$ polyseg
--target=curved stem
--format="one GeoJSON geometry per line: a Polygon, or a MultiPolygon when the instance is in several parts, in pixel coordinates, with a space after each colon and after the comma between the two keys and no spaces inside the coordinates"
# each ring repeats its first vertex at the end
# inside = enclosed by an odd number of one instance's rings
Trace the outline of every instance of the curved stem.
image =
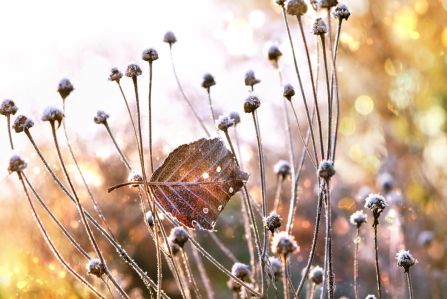
{"type": "Polygon", "coordinates": [[[104,125],[108,133],[109,137],[110,137],[122,160],[128,170],[131,170],[131,168],[130,164],[128,160],[123,153],[118,145],[116,140],[113,135],[108,124],[107,125],[107,121],[104,125]]]}
{"type": "Polygon", "coordinates": [[[8,115],[6,116],[7,120],[7,127],[9,139],[11,149],[14,150],[14,146],[12,137],[11,133],[10,116],[11,115],[8,115]]]}
{"type": "Polygon", "coordinates": [[[408,288],[409,299],[413,299],[413,292],[412,287],[411,278],[410,274],[409,269],[405,271],[406,277],[408,288]]]}
{"type": "Polygon", "coordinates": [[[375,258],[375,262],[376,276],[377,290],[379,299],[383,298],[382,297],[381,286],[380,270],[379,266],[378,247],[378,239],[377,235],[378,217],[375,217],[374,224],[373,223],[374,233],[374,238],[375,258]]]}
{"type": "Polygon", "coordinates": [[[336,109],[335,126],[335,130],[334,134],[333,143],[332,155],[331,159],[334,160],[335,158],[336,149],[338,132],[339,127],[340,107],[340,100],[339,91],[338,78],[336,66],[336,61],[338,52],[338,48],[341,30],[342,20],[340,20],[338,26],[336,37],[335,45],[335,49],[333,52],[332,60],[333,62],[333,71],[331,91],[331,101],[333,101],[333,97],[334,83],[335,81],[336,103],[336,109]]]}
{"type": "Polygon", "coordinates": [[[197,283],[193,275],[189,261],[188,257],[184,249],[182,248],[181,250],[182,258],[186,272],[188,279],[189,283],[193,285],[192,286],[194,292],[196,296],[196,298],[201,299],[202,297],[199,290],[197,283]]]}
{"type": "Polygon", "coordinates": [[[214,292],[211,285],[209,277],[206,272],[202,259],[198,252],[197,248],[193,245],[191,248],[196,265],[200,276],[201,280],[203,283],[206,293],[208,299],[214,299],[214,292]]]}
{"type": "Polygon", "coordinates": [[[355,299],[359,299],[358,288],[358,254],[360,238],[360,228],[361,227],[357,226],[356,235],[354,243],[355,244],[354,259],[354,287],[355,299]]]}
{"type": "Polygon", "coordinates": [[[328,133],[327,154],[326,159],[330,159],[330,153],[332,148],[331,144],[332,134],[332,100],[330,88],[329,76],[327,59],[326,50],[325,40],[324,35],[320,35],[321,39],[323,56],[325,73],[326,81],[327,92],[328,102],[328,133]]]}
{"type": "Polygon", "coordinates": [[[326,241],[327,261],[327,265],[328,287],[327,285],[328,291],[328,295],[330,299],[334,299],[334,276],[332,258],[332,226],[331,213],[332,213],[331,209],[330,186],[330,181],[325,179],[323,185],[326,190],[326,229],[326,241]]]}
{"type": "Polygon", "coordinates": [[[119,88],[125,104],[129,117],[133,130],[135,140],[138,151],[140,151],[140,149],[138,141],[138,135],[134,119],[128,102],[121,85],[120,82],[117,82],[119,88]]]}

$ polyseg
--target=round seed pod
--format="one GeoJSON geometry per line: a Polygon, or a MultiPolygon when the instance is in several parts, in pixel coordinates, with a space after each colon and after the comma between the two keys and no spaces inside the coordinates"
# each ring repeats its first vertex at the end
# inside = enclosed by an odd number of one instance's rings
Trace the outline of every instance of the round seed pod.
{"type": "Polygon", "coordinates": [[[235,125],[235,121],[230,116],[224,115],[220,115],[217,121],[217,123],[218,129],[224,132],[226,132],[228,129],[229,128],[235,125]]]}
{"type": "Polygon", "coordinates": [[[164,42],[169,44],[171,46],[175,43],[177,42],[177,38],[176,37],[172,31],[169,31],[165,33],[163,40],[164,42]]]}
{"type": "Polygon", "coordinates": [[[22,159],[19,155],[13,154],[15,155],[12,155],[9,161],[8,168],[8,173],[16,172],[20,172],[27,168],[27,164],[24,159],[22,159]]]}
{"type": "Polygon", "coordinates": [[[244,109],[245,113],[253,113],[261,104],[261,103],[258,97],[253,95],[251,95],[247,97],[244,103],[244,109]]]}
{"type": "Polygon", "coordinates": [[[293,236],[289,235],[287,232],[283,231],[282,232],[276,233],[273,238],[271,248],[273,253],[280,256],[286,256],[290,254],[292,254],[299,251],[299,247],[296,242],[293,236]]]}
{"type": "Polygon", "coordinates": [[[362,224],[367,222],[367,215],[361,210],[359,210],[355,212],[350,216],[350,223],[354,225],[358,228],[361,227],[362,224]]]}
{"type": "Polygon", "coordinates": [[[251,86],[253,89],[253,86],[261,82],[259,79],[257,79],[253,70],[250,70],[246,72],[244,81],[246,86],[251,86]]]}
{"type": "Polygon", "coordinates": [[[86,266],[87,270],[87,273],[93,275],[97,276],[99,279],[104,273],[105,275],[106,270],[105,266],[99,259],[93,258],[95,259],[90,259],[86,266]]]}
{"type": "Polygon", "coordinates": [[[127,67],[125,76],[132,78],[136,78],[136,77],[141,75],[142,73],[142,71],[140,67],[136,64],[131,64],[127,67]]]}
{"type": "Polygon", "coordinates": [[[0,105],[0,114],[4,115],[5,116],[15,115],[15,114],[18,110],[18,108],[13,101],[9,99],[4,99],[0,105]]]}
{"type": "Polygon", "coordinates": [[[273,45],[269,48],[268,53],[268,58],[269,60],[274,62],[277,63],[279,59],[282,55],[282,53],[279,48],[275,45],[273,45]]]}
{"type": "Polygon", "coordinates": [[[111,72],[108,79],[110,81],[114,81],[118,83],[120,82],[120,80],[123,76],[123,74],[118,68],[114,67],[111,70],[111,72]]]}
{"type": "Polygon", "coordinates": [[[335,173],[335,170],[333,161],[329,160],[324,160],[319,164],[318,175],[322,178],[323,178],[327,180],[331,178],[335,173]]]}
{"type": "Polygon", "coordinates": [[[316,19],[312,27],[312,31],[314,35],[323,35],[327,33],[327,28],[326,24],[323,19],[319,17],[319,18],[316,19]]]}
{"type": "Polygon", "coordinates": [[[248,265],[241,263],[237,262],[233,264],[231,271],[232,274],[242,280],[243,280],[248,277],[249,277],[250,273],[250,269],[248,265]]]}
{"type": "Polygon", "coordinates": [[[216,84],[214,77],[209,73],[208,73],[203,76],[202,87],[206,89],[208,89],[216,84]]]}
{"type": "Polygon", "coordinates": [[[64,99],[75,89],[69,79],[63,79],[59,82],[58,87],[58,89],[57,90],[62,98],[63,99],[64,99]]]}
{"type": "Polygon", "coordinates": [[[293,86],[290,84],[286,84],[285,86],[284,84],[283,95],[288,101],[291,101],[293,96],[295,95],[295,91],[293,86]]]}
{"type": "Polygon", "coordinates": [[[158,60],[159,56],[157,51],[155,49],[151,48],[144,50],[142,54],[142,59],[145,61],[152,62],[156,60],[158,60]]]}
{"type": "Polygon", "coordinates": [[[274,234],[274,233],[281,225],[281,219],[279,215],[275,212],[272,212],[265,218],[264,223],[266,228],[268,228],[271,233],[274,234]]]}
{"type": "Polygon", "coordinates": [[[54,122],[58,123],[58,128],[60,125],[64,117],[64,113],[59,109],[55,107],[50,106],[45,109],[43,114],[42,115],[42,121],[49,121],[50,123],[54,122]]]}
{"type": "Polygon", "coordinates": [[[107,124],[107,120],[109,117],[109,115],[105,112],[101,110],[97,111],[97,115],[94,118],[94,122],[97,124],[102,124],[106,125],[107,124]]]}
{"type": "Polygon", "coordinates": [[[183,227],[179,226],[178,227],[174,227],[171,231],[169,236],[169,240],[174,243],[178,245],[182,248],[189,239],[189,235],[188,233],[183,227]]]}
{"type": "Polygon", "coordinates": [[[313,267],[312,267],[308,275],[309,280],[313,282],[314,284],[318,285],[322,283],[324,274],[324,270],[319,266],[315,266],[313,267]]]}
{"type": "Polygon", "coordinates": [[[336,7],[333,13],[333,16],[341,21],[342,20],[348,20],[351,14],[348,8],[345,4],[339,3],[336,7]]]}
{"type": "Polygon", "coordinates": [[[396,255],[397,264],[399,267],[403,267],[405,270],[405,272],[408,272],[410,267],[411,267],[417,263],[417,261],[411,254],[408,250],[400,250],[396,255]]]}
{"type": "Polygon", "coordinates": [[[300,17],[306,13],[308,8],[306,3],[302,0],[288,0],[286,4],[286,9],[287,13],[291,15],[300,17]]]}
{"type": "Polygon", "coordinates": [[[231,112],[230,114],[230,118],[233,119],[234,123],[234,125],[235,125],[239,124],[241,120],[240,117],[239,113],[237,112],[231,112]]]}
{"type": "Polygon", "coordinates": [[[17,116],[12,126],[16,133],[19,133],[29,129],[34,126],[34,122],[30,119],[27,117],[23,115],[18,115],[20,116],[17,116]]]}

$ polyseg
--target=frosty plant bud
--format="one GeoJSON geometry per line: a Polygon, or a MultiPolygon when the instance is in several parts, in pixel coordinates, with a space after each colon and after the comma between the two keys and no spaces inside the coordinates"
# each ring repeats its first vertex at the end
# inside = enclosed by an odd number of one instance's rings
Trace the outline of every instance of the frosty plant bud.
{"type": "Polygon", "coordinates": [[[276,233],[273,238],[271,248],[273,253],[279,256],[281,256],[285,257],[290,254],[292,254],[299,251],[299,248],[293,236],[292,236],[286,233],[288,232],[282,231],[283,232],[276,233]]]}
{"type": "Polygon", "coordinates": [[[404,268],[405,272],[408,272],[410,268],[411,267],[417,263],[417,261],[411,254],[408,250],[400,250],[396,255],[397,265],[404,268]]]}
{"type": "Polygon", "coordinates": [[[259,79],[257,79],[253,70],[250,70],[246,72],[244,81],[246,86],[250,86],[252,88],[257,84],[261,82],[259,79]]]}
{"type": "Polygon", "coordinates": [[[312,27],[312,31],[314,35],[320,35],[320,36],[325,34],[326,32],[327,34],[327,28],[326,24],[322,18],[317,18],[314,23],[312,27]]]}
{"type": "Polygon", "coordinates": [[[176,37],[172,31],[169,31],[165,33],[163,40],[164,42],[169,44],[171,46],[175,43],[177,42],[177,38],[176,37]]]}
{"type": "Polygon", "coordinates": [[[97,114],[94,118],[94,122],[97,124],[102,124],[106,125],[107,124],[107,120],[109,117],[109,116],[106,112],[99,110],[98,112],[97,110],[97,114]]]}
{"type": "Polygon", "coordinates": [[[361,210],[359,210],[355,212],[350,216],[350,223],[354,225],[358,228],[360,228],[362,224],[367,222],[367,215],[361,210]]]}
{"type": "Polygon", "coordinates": [[[248,265],[241,263],[237,262],[233,264],[231,271],[232,274],[238,278],[242,280],[243,280],[246,278],[250,275],[250,269],[248,265]]]}
{"type": "Polygon", "coordinates": [[[235,121],[230,116],[224,115],[220,115],[217,121],[217,123],[218,129],[224,132],[227,132],[228,128],[235,125],[235,121]]]}
{"type": "Polygon", "coordinates": [[[379,215],[386,208],[387,204],[387,203],[384,197],[378,194],[370,194],[366,197],[365,202],[365,208],[366,208],[370,209],[373,213],[377,213],[379,215]]]}
{"type": "Polygon", "coordinates": [[[275,3],[280,6],[284,6],[284,5],[286,1],[284,0],[275,0],[275,3]]]}
{"type": "Polygon", "coordinates": [[[4,115],[5,116],[15,115],[15,114],[18,110],[18,108],[13,101],[9,99],[4,99],[0,105],[0,114],[4,115]]]}
{"type": "Polygon", "coordinates": [[[279,215],[275,212],[271,212],[270,215],[265,218],[264,223],[266,228],[269,229],[272,234],[281,226],[281,219],[279,215]]]}
{"type": "Polygon", "coordinates": [[[274,170],[275,174],[281,178],[283,180],[287,178],[287,177],[291,175],[291,166],[289,162],[284,160],[279,160],[274,166],[274,170]]]}
{"type": "Polygon", "coordinates": [[[189,236],[187,230],[180,226],[173,228],[170,233],[169,238],[170,241],[176,244],[182,248],[189,239],[189,236]]]}
{"type": "Polygon", "coordinates": [[[315,284],[318,285],[322,283],[324,274],[324,270],[319,266],[316,266],[312,267],[308,275],[308,279],[315,284]]]}
{"type": "Polygon", "coordinates": [[[12,126],[16,133],[19,133],[29,129],[34,126],[34,122],[30,119],[27,117],[23,115],[18,115],[20,116],[17,116],[12,126]]]}
{"type": "Polygon", "coordinates": [[[269,257],[269,259],[271,267],[272,272],[275,278],[275,279],[279,279],[282,275],[282,264],[280,260],[276,257],[269,257]]]}
{"type": "Polygon", "coordinates": [[[333,16],[341,21],[344,19],[344,20],[348,20],[351,14],[348,8],[345,4],[339,3],[336,7],[333,13],[333,16]]]}
{"type": "Polygon", "coordinates": [[[235,125],[239,124],[241,120],[240,117],[239,113],[237,112],[231,112],[230,114],[230,118],[233,119],[234,123],[234,125],[235,125]]]}
{"type": "Polygon", "coordinates": [[[148,61],[150,63],[158,59],[159,57],[158,53],[155,49],[151,48],[144,50],[142,54],[142,58],[144,61],[148,61]]]}
{"type": "Polygon", "coordinates": [[[145,213],[145,219],[148,225],[152,227],[154,224],[154,217],[152,212],[150,211],[149,211],[145,213]]]}
{"type": "Polygon", "coordinates": [[[330,8],[337,5],[338,3],[338,1],[336,0],[319,0],[318,3],[319,7],[322,8],[330,8]]]}
{"type": "Polygon", "coordinates": [[[49,121],[50,123],[54,123],[54,122],[58,123],[58,128],[60,125],[64,117],[64,113],[59,109],[55,107],[51,107],[51,106],[45,109],[41,119],[43,120],[41,121],[49,121]]]}
{"type": "Polygon", "coordinates": [[[323,178],[327,180],[328,180],[335,174],[335,170],[333,161],[329,160],[325,160],[321,162],[318,169],[318,173],[319,177],[323,178]]]}
{"type": "MultiPolygon", "coordinates": [[[[134,171],[131,171],[128,177],[128,181],[131,182],[143,182],[143,176],[141,174],[134,171]]],[[[140,185],[138,184],[132,184],[131,187],[137,187],[140,185]]]]}
{"type": "Polygon", "coordinates": [[[244,111],[247,113],[252,113],[261,105],[260,101],[258,97],[253,95],[251,95],[247,97],[244,103],[244,111]]]}
{"type": "Polygon", "coordinates": [[[123,76],[122,72],[120,71],[115,67],[114,66],[111,70],[111,72],[108,79],[110,80],[108,81],[114,81],[118,83],[123,76]]]}
{"type": "Polygon", "coordinates": [[[303,15],[307,12],[307,5],[304,0],[289,0],[288,2],[287,0],[286,9],[288,14],[299,17],[303,15]]]}
{"type": "Polygon", "coordinates": [[[279,59],[282,55],[282,53],[276,45],[274,45],[270,47],[268,51],[268,59],[273,62],[277,63],[279,59]]]}
{"type": "Polygon", "coordinates": [[[287,100],[291,101],[293,96],[295,95],[295,91],[293,86],[290,84],[286,84],[284,87],[283,91],[283,95],[287,100]]]}
{"type": "Polygon", "coordinates": [[[104,273],[105,275],[106,270],[105,265],[98,259],[90,259],[86,267],[89,274],[97,276],[99,279],[104,273]]]}
{"type": "Polygon", "coordinates": [[[377,187],[381,189],[384,193],[389,193],[394,188],[394,184],[395,185],[393,176],[389,173],[387,172],[383,172],[385,173],[381,173],[377,178],[377,187]]]}
{"type": "Polygon", "coordinates": [[[170,240],[168,240],[168,245],[174,256],[178,254],[181,250],[181,248],[178,244],[174,243],[170,240]]]}
{"type": "Polygon", "coordinates": [[[210,89],[210,87],[211,87],[217,84],[216,83],[214,77],[209,73],[208,73],[203,76],[202,87],[206,89],[210,89]]]}
{"type": "Polygon", "coordinates": [[[8,173],[16,172],[20,172],[27,168],[27,164],[20,156],[16,155],[12,155],[9,161],[8,169],[8,173]]]}
{"type": "Polygon", "coordinates": [[[74,88],[70,80],[66,79],[62,79],[59,83],[58,85],[58,89],[57,90],[62,98],[62,99],[66,99],[69,95],[74,89],[74,88]]]}
{"type": "Polygon", "coordinates": [[[131,64],[127,67],[125,75],[128,77],[132,78],[136,78],[136,77],[141,75],[142,73],[142,71],[140,67],[136,64],[131,64]]]}

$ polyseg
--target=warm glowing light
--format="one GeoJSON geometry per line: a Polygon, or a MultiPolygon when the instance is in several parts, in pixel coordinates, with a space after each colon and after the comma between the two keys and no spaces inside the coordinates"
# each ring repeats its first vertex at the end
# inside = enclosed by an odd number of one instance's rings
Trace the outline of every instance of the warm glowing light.
{"type": "Polygon", "coordinates": [[[210,177],[209,174],[210,173],[204,172],[202,175],[203,179],[208,179],[210,177]]]}
{"type": "Polygon", "coordinates": [[[370,114],[373,110],[374,106],[374,102],[373,102],[372,98],[367,95],[360,95],[355,101],[355,108],[358,113],[362,115],[366,115],[370,114]]]}
{"type": "Polygon", "coordinates": [[[340,122],[340,130],[341,134],[346,135],[344,136],[349,136],[355,133],[356,129],[356,123],[354,119],[354,118],[347,116],[348,117],[343,117],[340,122]]]}
{"type": "Polygon", "coordinates": [[[426,111],[421,114],[418,119],[418,126],[425,134],[433,136],[438,134],[443,128],[445,123],[446,117],[444,109],[439,106],[432,106],[426,111]]]}

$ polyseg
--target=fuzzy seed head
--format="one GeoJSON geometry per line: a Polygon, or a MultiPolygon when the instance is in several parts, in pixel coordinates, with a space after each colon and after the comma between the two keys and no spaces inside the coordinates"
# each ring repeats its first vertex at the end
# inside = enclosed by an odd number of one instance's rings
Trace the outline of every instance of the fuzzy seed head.
{"type": "Polygon", "coordinates": [[[400,267],[402,267],[406,270],[404,271],[408,271],[410,267],[414,265],[418,262],[411,254],[408,250],[401,250],[397,252],[396,256],[397,264],[400,267]]]}
{"type": "Polygon", "coordinates": [[[102,124],[106,125],[107,124],[107,120],[109,117],[109,116],[106,112],[99,110],[98,112],[97,110],[97,114],[94,118],[94,122],[97,124],[102,124]]]}
{"type": "Polygon", "coordinates": [[[152,212],[150,211],[149,211],[145,213],[145,219],[148,225],[152,227],[154,224],[154,217],[152,212]]]}
{"type": "Polygon", "coordinates": [[[335,170],[333,161],[329,160],[324,160],[320,163],[319,167],[318,172],[319,177],[323,178],[327,180],[331,178],[335,173],[335,170]]]}
{"type": "Polygon", "coordinates": [[[237,262],[233,264],[231,271],[232,274],[242,280],[243,280],[250,275],[250,269],[248,265],[241,263],[237,262]]]}
{"type": "Polygon", "coordinates": [[[62,99],[66,99],[70,93],[75,89],[69,79],[64,78],[64,79],[61,80],[58,85],[58,89],[57,90],[62,98],[62,99]]]}
{"type": "Polygon", "coordinates": [[[338,3],[338,1],[336,0],[319,0],[318,3],[319,7],[322,8],[330,8],[337,5],[338,3]]]}
{"type": "Polygon", "coordinates": [[[304,0],[288,0],[286,5],[286,9],[287,13],[291,15],[300,17],[306,13],[308,8],[307,5],[304,0]]]}
{"type": "Polygon", "coordinates": [[[20,172],[27,168],[27,163],[19,156],[15,154],[13,155],[12,155],[9,161],[8,169],[8,173],[16,172],[20,172]]]}
{"type": "Polygon", "coordinates": [[[324,35],[326,32],[327,34],[327,28],[326,24],[323,19],[319,17],[319,18],[316,19],[312,27],[312,31],[314,35],[324,35]]]}
{"type": "Polygon", "coordinates": [[[393,176],[389,173],[387,172],[383,172],[385,173],[381,173],[377,178],[377,187],[383,191],[384,193],[388,193],[391,192],[394,187],[395,184],[393,176]]]}
{"type": "Polygon", "coordinates": [[[172,31],[169,31],[165,33],[163,40],[164,42],[169,44],[171,46],[175,43],[177,42],[177,38],[176,37],[172,31]]]}
{"type": "Polygon", "coordinates": [[[272,211],[265,219],[264,221],[265,227],[269,229],[272,234],[281,226],[281,218],[276,212],[272,211]]]}
{"type": "Polygon", "coordinates": [[[289,162],[285,160],[279,160],[274,166],[274,173],[282,179],[284,180],[285,179],[289,176],[291,175],[291,166],[289,162]]]}
{"type": "Polygon", "coordinates": [[[362,211],[364,210],[359,210],[355,212],[350,216],[350,223],[354,225],[359,228],[362,224],[367,222],[367,215],[362,211]]]}
{"type": "Polygon", "coordinates": [[[324,270],[319,266],[315,266],[311,268],[308,275],[308,279],[315,284],[318,285],[322,283],[324,274],[324,270]]]}
{"type": "MultiPolygon", "coordinates": [[[[140,173],[133,171],[132,170],[128,176],[128,182],[143,182],[143,177],[140,173]]],[[[133,184],[129,186],[132,187],[139,187],[139,184],[133,184]]]]}
{"type": "Polygon", "coordinates": [[[418,237],[417,241],[420,246],[427,247],[431,244],[434,238],[434,236],[433,232],[429,231],[422,231],[418,236],[418,237]]]}
{"type": "Polygon", "coordinates": [[[373,213],[380,214],[386,207],[388,205],[386,199],[382,196],[378,194],[376,194],[370,193],[366,198],[364,207],[370,209],[373,213]]]}
{"type": "Polygon", "coordinates": [[[351,14],[348,8],[345,4],[339,3],[336,7],[333,13],[333,16],[341,21],[342,20],[348,20],[351,14]]]}
{"type": "Polygon", "coordinates": [[[233,119],[234,123],[234,125],[235,125],[239,124],[241,120],[240,117],[239,113],[237,112],[231,112],[230,114],[230,118],[233,119]]]}
{"type": "Polygon", "coordinates": [[[59,127],[64,117],[64,113],[59,109],[55,107],[50,106],[45,109],[43,114],[42,115],[42,121],[48,121],[51,123],[55,122],[59,124],[59,127]]]}
{"type": "Polygon", "coordinates": [[[299,251],[299,247],[296,242],[293,236],[289,235],[286,231],[282,231],[275,234],[272,240],[272,243],[271,248],[273,253],[279,256],[286,256],[290,254],[292,254],[299,251]]]}
{"type": "Polygon", "coordinates": [[[178,227],[174,227],[171,231],[169,236],[169,240],[174,243],[178,245],[182,248],[189,239],[189,235],[187,231],[183,227],[179,226],[178,227]]]}
{"type": "Polygon", "coordinates": [[[280,259],[276,257],[269,257],[269,259],[271,267],[272,272],[275,278],[276,279],[280,279],[282,276],[282,263],[280,259]]]}
{"type": "Polygon", "coordinates": [[[0,114],[4,115],[5,116],[15,115],[15,114],[18,110],[18,108],[13,101],[9,99],[4,99],[0,105],[0,114]]]}
{"type": "Polygon", "coordinates": [[[221,115],[216,122],[219,130],[226,132],[228,129],[229,128],[235,125],[235,121],[229,116],[225,115],[221,115]]]}
{"type": "Polygon", "coordinates": [[[136,64],[131,64],[127,67],[125,75],[128,77],[132,78],[136,78],[136,77],[141,75],[142,73],[142,71],[140,67],[136,64]]]}
{"type": "Polygon", "coordinates": [[[152,62],[156,60],[158,60],[159,56],[157,51],[155,49],[151,48],[144,50],[142,54],[142,59],[145,61],[152,62]]]}
{"type": "Polygon", "coordinates": [[[261,103],[258,97],[253,95],[251,95],[247,97],[244,103],[244,109],[245,113],[253,113],[261,104],[261,103]]]}
{"type": "Polygon", "coordinates": [[[34,122],[30,119],[27,117],[23,115],[18,115],[20,116],[17,116],[12,126],[16,133],[19,133],[29,129],[34,126],[34,122]]]}
{"type": "Polygon", "coordinates": [[[209,73],[208,73],[203,76],[202,87],[206,89],[208,89],[216,84],[214,77],[209,73]]]}
{"type": "Polygon", "coordinates": [[[250,86],[252,87],[257,84],[261,82],[259,79],[257,79],[253,70],[250,70],[246,72],[244,81],[246,86],[250,86]]]}
{"type": "Polygon", "coordinates": [[[118,84],[123,75],[123,74],[118,68],[114,67],[111,70],[111,72],[108,79],[110,81],[116,81],[118,84]]]}
{"type": "Polygon", "coordinates": [[[276,45],[273,45],[269,48],[268,53],[268,58],[269,60],[277,63],[279,59],[282,55],[282,53],[276,45]]]}
{"type": "Polygon", "coordinates": [[[371,294],[368,295],[364,298],[367,299],[377,299],[377,297],[375,295],[371,294]]]}
{"type": "Polygon", "coordinates": [[[93,258],[95,259],[90,259],[86,266],[88,274],[94,275],[98,277],[99,279],[104,273],[105,275],[106,270],[105,266],[99,259],[93,258]]]}
{"type": "Polygon", "coordinates": [[[283,95],[287,100],[291,101],[293,96],[295,95],[295,91],[293,86],[290,84],[286,84],[285,86],[284,84],[283,95]]]}

